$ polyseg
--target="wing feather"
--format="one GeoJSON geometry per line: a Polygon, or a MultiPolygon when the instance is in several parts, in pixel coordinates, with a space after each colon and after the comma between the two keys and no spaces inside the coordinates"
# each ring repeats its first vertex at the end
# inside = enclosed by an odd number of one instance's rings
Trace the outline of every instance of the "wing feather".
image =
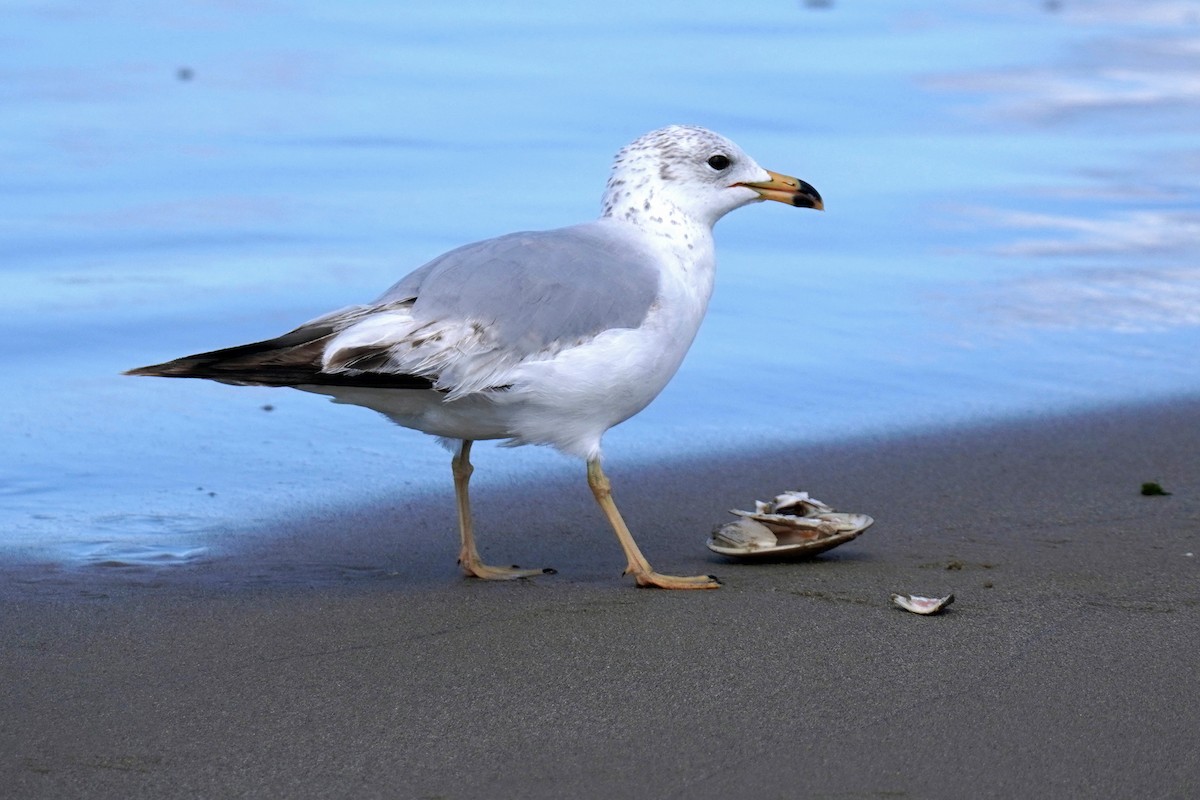
{"type": "Polygon", "coordinates": [[[604,220],[551,231],[516,233],[468,245],[449,252],[409,274],[371,304],[346,308],[320,317],[274,339],[198,354],[127,372],[132,375],[205,378],[233,384],[279,386],[314,385],[444,390],[450,398],[508,385],[508,373],[526,358],[547,358],[614,328],[635,328],[642,323],[658,296],[659,283],[653,255],[624,235],[619,222],[604,220]]]}

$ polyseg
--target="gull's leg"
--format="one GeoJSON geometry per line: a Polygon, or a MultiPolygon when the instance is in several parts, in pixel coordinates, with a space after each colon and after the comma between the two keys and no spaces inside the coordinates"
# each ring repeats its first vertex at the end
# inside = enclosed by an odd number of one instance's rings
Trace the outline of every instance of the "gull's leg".
{"type": "Polygon", "coordinates": [[[507,580],[554,573],[553,569],[520,569],[516,567],[495,567],[484,564],[477,553],[473,532],[473,524],[468,495],[468,483],[473,470],[469,457],[472,441],[463,439],[452,460],[452,466],[461,539],[461,548],[458,562],[468,575],[479,578],[497,580],[507,580]]]}
{"type": "Polygon", "coordinates": [[[634,575],[637,585],[643,587],[654,587],[672,589],[714,589],[721,585],[714,575],[680,577],[660,574],[654,571],[640,551],[620,514],[612,497],[610,482],[601,467],[598,456],[587,461],[588,483],[597,501],[614,530],[628,561],[625,573],[634,575]]]}

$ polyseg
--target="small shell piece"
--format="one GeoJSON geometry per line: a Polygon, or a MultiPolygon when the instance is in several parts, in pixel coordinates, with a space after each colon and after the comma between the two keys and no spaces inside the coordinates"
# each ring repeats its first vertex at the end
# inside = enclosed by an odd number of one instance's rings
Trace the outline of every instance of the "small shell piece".
{"type": "Polygon", "coordinates": [[[919,615],[930,615],[937,614],[953,602],[955,598],[953,594],[938,598],[907,594],[892,593],[890,598],[894,604],[903,609],[919,615]]]}
{"type": "Polygon", "coordinates": [[[789,556],[811,556],[852,540],[873,523],[873,518],[862,514],[841,513],[803,492],[785,492],[770,502],[756,501],[755,511],[732,510],[740,519],[718,527],[706,543],[710,550],[730,557],[789,556]]]}
{"type": "Polygon", "coordinates": [[[712,547],[714,543],[724,548],[747,552],[777,547],[778,539],[768,527],[757,521],[744,517],[719,527],[712,535],[708,546],[712,547]]]}

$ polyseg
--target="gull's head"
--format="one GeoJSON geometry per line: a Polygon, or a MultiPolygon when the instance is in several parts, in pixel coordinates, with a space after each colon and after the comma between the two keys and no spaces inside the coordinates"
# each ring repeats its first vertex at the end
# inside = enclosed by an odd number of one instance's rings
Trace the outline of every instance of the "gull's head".
{"type": "Polygon", "coordinates": [[[799,207],[823,209],[823,202],[817,191],[804,181],[764,169],[733,142],[709,130],[693,126],[672,125],[643,135],[625,147],[617,154],[603,200],[603,215],[639,223],[672,224],[671,219],[681,216],[710,227],[730,211],[753,202],[773,200],[799,207]]]}

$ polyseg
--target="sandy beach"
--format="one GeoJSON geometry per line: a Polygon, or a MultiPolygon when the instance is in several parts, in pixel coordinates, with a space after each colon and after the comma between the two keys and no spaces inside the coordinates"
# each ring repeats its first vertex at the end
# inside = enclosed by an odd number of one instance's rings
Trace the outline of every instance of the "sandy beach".
{"type": "Polygon", "coordinates": [[[620,553],[571,464],[554,485],[512,485],[476,496],[485,556],[558,568],[558,575],[506,585],[463,579],[456,573],[451,494],[397,498],[395,507],[306,509],[271,531],[231,531],[221,555],[201,565],[160,570],[4,564],[0,786],[7,797],[720,798],[1193,797],[1200,793],[1200,702],[1195,691],[1200,653],[1200,401],[1189,400],[951,431],[631,471],[610,465],[617,495],[652,562],[664,571],[718,573],[726,585],[714,593],[637,590],[619,575],[620,553]],[[873,514],[877,524],[858,539],[811,562],[742,565],[708,555],[701,542],[728,507],[789,488],[802,488],[840,508],[873,514]],[[917,617],[889,606],[890,591],[957,594],[957,602],[941,617],[917,617]],[[1171,496],[1143,497],[1138,488],[1159,480],[1171,496]]]}

